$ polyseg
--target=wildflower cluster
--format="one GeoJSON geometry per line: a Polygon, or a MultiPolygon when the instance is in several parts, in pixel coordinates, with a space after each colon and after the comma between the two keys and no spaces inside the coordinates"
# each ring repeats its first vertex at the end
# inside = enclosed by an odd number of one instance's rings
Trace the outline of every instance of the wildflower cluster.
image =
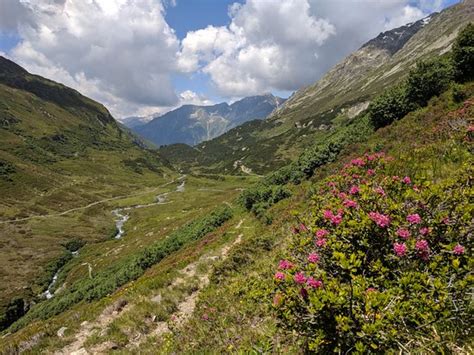
{"type": "Polygon", "coordinates": [[[472,283],[470,272],[474,263],[468,251],[472,250],[471,219],[473,208],[468,199],[470,188],[469,173],[461,174],[457,181],[444,186],[416,185],[409,176],[392,176],[386,173],[390,158],[379,152],[352,160],[338,174],[319,184],[310,211],[299,216],[300,223],[293,230],[287,257],[280,261],[274,276],[275,288],[273,304],[284,326],[306,337],[311,350],[347,351],[351,349],[364,352],[370,349],[380,351],[395,347],[416,332],[432,332],[432,327],[449,322],[466,322],[469,299],[467,290],[472,283]]]}

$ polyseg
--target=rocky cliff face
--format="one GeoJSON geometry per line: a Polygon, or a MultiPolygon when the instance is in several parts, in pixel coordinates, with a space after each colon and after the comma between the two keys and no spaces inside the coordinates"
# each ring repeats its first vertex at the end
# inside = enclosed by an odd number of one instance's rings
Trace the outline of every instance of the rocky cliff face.
{"type": "Polygon", "coordinates": [[[222,103],[210,106],[185,105],[177,109],[155,118],[150,123],[132,128],[139,134],[157,145],[167,145],[175,143],[185,143],[191,145],[195,145],[203,141],[212,139],[224,133],[230,129],[250,120],[259,119],[264,119],[284,102],[284,100],[270,94],[258,96],[248,97],[230,104],[222,103]]]}

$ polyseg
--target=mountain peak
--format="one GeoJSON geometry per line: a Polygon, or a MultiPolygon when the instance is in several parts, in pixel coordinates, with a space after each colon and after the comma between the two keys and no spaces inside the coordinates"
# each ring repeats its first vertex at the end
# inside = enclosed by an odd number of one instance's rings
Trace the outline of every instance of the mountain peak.
{"type": "Polygon", "coordinates": [[[369,47],[373,47],[386,50],[392,55],[401,49],[417,32],[431,21],[433,17],[439,13],[434,13],[426,17],[417,21],[409,23],[405,25],[381,33],[376,37],[365,43],[361,48],[369,47]]]}

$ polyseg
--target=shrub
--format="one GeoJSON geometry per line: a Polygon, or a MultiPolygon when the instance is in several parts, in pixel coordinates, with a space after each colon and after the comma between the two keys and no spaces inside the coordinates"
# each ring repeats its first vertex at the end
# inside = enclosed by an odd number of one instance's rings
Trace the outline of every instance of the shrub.
{"type": "Polygon", "coordinates": [[[457,81],[462,82],[470,81],[474,79],[474,24],[470,23],[460,32],[456,40],[453,45],[452,52],[452,57],[455,77],[457,81]]]}
{"type": "Polygon", "coordinates": [[[422,188],[414,184],[409,177],[386,176],[384,166],[388,159],[378,153],[354,160],[337,175],[329,178],[319,185],[317,195],[313,197],[311,210],[299,217],[299,226],[294,228],[286,258],[279,263],[275,276],[275,290],[273,303],[282,326],[306,338],[309,350],[321,352],[386,352],[401,346],[406,351],[409,342],[414,346],[421,339],[433,338],[433,334],[440,334],[447,329],[457,332],[455,336],[468,338],[471,321],[469,317],[470,291],[473,283],[472,232],[471,220],[474,210],[468,196],[472,189],[472,169],[461,175],[458,180],[439,187],[426,185],[422,188]]]}
{"type": "Polygon", "coordinates": [[[446,58],[439,58],[431,60],[418,62],[416,68],[411,70],[408,76],[406,84],[406,98],[410,104],[421,106],[426,106],[428,102],[432,97],[440,94],[448,88],[453,79],[453,68],[451,62],[446,58]]]}
{"type": "Polygon", "coordinates": [[[406,85],[400,85],[385,91],[371,102],[368,109],[369,116],[372,123],[376,129],[384,127],[405,116],[410,110],[410,105],[407,98],[406,89],[406,85]]]}

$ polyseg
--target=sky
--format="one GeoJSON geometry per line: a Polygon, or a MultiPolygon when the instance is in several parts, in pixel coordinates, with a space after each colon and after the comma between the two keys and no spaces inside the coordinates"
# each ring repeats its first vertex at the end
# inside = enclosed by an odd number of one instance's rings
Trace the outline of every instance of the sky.
{"type": "Polygon", "coordinates": [[[268,93],[286,97],[300,88],[313,83],[335,64],[379,33],[419,19],[453,4],[459,0],[152,0],[0,0],[0,54],[13,60],[31,72],[65,84],[104,104],[116,118],[160,114],[184,104],[198,104],[207,105],[224,101],[233,101],[246,96],[268,93]]]}

